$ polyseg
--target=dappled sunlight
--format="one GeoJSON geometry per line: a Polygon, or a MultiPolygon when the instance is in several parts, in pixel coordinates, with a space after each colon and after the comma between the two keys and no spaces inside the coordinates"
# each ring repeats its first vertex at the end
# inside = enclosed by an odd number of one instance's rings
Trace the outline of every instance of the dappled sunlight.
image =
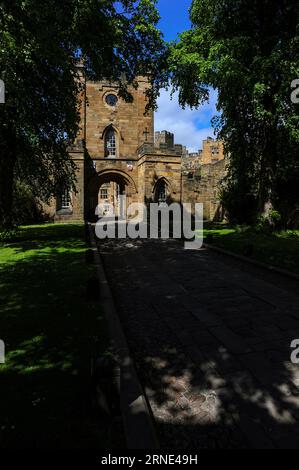
{"type": "Polygon", "coordinates": [[[216,246],[238,254],[248,256],[259,261],[295,272],[298,272],[299,261],[298,257],[299,247],[299,230],[262,231],[255,227],[231,226],[223,224],[218,224],[206,223],[204,227],[203,233],[206,242],[216,246]]]}
{"type": "Polygon", "coordinates": [[[60,350],[58,345],[54,348],[49,347],[47,335],[40,335],[34,337],[19,344],[18,348],[9,352],[6,356],[6,362],[4,366],[0,368],[0,373],[11,372],[16,372],[22,374],[30,374],[53,369],[60,371],[75,373],[78,372],[73,368],[75,359],[71,353],[67,354],[65,350],[60,350]]]}
{"type": "Polygon", "coordinates": [[[170,350],[168,350],[168,361],[162,356],[147,356],[142,362],[142,358],[138,357],[138,361],[141,374],[147,377],[146,382],[150,383],[147,390],[156,418],[162,425],[166,424],[195,426],[193,433],[199,432],[201,428],[209,427],[217,425],[228,429],[233,426],[243,425],[242,408],[250,409],[250,418],[256,425],[260,424],[269,430],[276,429],[280,426],[290,427],[290,435],[298,427],[299,403],[299,391],[293,396],[294,391],[287,385],[289,378],[285,372],[285,381],[278,384],[274,383],[263,388],[258,383],[246,370],[233,374],[228,380],[225,374],[219,374],[219,364],[215,361],[204,361],[196,364],[182,356],[178,367],[173,367],[177,360],[177,351],[173,350],[173,355],[169,355],[170,350]]]}
{"type": "Polygon", "coordinates": [[[122,242],[100,241],[99,245],[130,347],[135,359],[140,379],[144,387],[156,421],[162,449],[179,448],[248,448],[298,447],[297,437],[299,430],[299,369],[290,363],[290,344],[299,327],[298,297],[293,294],[291,281],[288,294],[273,284],[273,273],[266,282],[264,271],[254,274],[252,269],[207,250],[189,253],[184,250],[180,242],[169,240],[165,242],[145,240],[136,242],[127,240],[122,242]],[[136,247],[127,248],[128,243],[136,247]]]}
{"type": "Polygon", "coordinates": [[[100,425],[90,413],[90,362],[97,349],[104,351],[107,346],[105,326],[98,304],[90,303],[86,297],[86,282],[94,268],[85,264],[85,244],[83,240],[83,224],[73,225],[69,224],[29,227],[21,231],[15,239],[0,249],[1,304],[0,337],[5,341],[6,351],[6,363],[0,367],[0,425],[4,430],[0,434],[0,447],[35,447],[50,448],[73,447],[75,439],[77,447],[96,447],[101,443],[97,439],[105,441],[106,428],[101,429],[100,425]],[[22,443],[17,439],[20,435],[24,436],[22,443]]]}
{"type": "MultiPolygon", "coordinates": [[[[289,378],[286,371],[282,370],[285,379],[280,384],[275,383],[262,387],[247,370],[228,375],[219,373],[219,364],[215,361],[204,361],[195,363],[185,356],[180,358],[179,365],[175,367],[178,355],[177,351],[173,350],[173,355],[169,355],[168,349],[168,361],[162,356],[147,356],[144,360],[138,355],[139,371],[148,385],[147,391],[155,416],[161,427],[169,431],[169,425],[178,426],[179,436],[185,436],[187,444],[189,434],[188,427],[193,426],[194,444],[198,438],[203,446],[209,447],[208,436],[205,441],[201,432],[214,435],[214,426],[226,433],[236,428],[242,432],[244,427],[248,426],[247,420],[251,421],[252,426],[261,427],[266,432],[285,433],[290,436],[297,431],[298,426],[299,406],[298,389],[296,395],[287,385],[289,378]],[[244,421],[244,408],[248,414],[244,421]],[[279,431],[281,425],[284,430],[279,431]]],[[[226,443],[230,447],[246,446],[250,445],[250,440],[245,444],[247,438],[246,433],[243,437],[226,443]]]]}

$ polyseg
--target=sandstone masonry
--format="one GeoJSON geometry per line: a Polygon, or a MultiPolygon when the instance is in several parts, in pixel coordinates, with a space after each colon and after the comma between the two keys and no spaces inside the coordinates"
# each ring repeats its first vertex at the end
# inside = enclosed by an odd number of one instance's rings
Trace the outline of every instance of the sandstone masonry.
{"type": "Polygon", "coordinates": [[[86,81],[83,94],[79,97],[81,104],[80,110],[81,118],[80,131],[75,142],[69,149],[70,154],[76,165],[77,171],[77,188],[73,193],[64,188],[47,209],[50,217],[57,220],[83,220],[95,218],[95,210],[99,204],[112,204],[117,207],[120,195],[126,195],[128,205],[133,202],[149,203],[154,202],[203,202],[205,206],[205,218],[216,218],[220,213],[217,187],[225,172],[225,163],[222,144],[212,139],[205,141],[201,153],[189,155],[183,146],[174,143],[174,135],[169,131],[154,132],[154,117],[152,111],[146,113],[147,98],[146,91],[149,85],[146,78],[138,77],[138,89],[131,87],[132,102],[127,102],[118,96],[118,89],[115,83],[86,81]]]}

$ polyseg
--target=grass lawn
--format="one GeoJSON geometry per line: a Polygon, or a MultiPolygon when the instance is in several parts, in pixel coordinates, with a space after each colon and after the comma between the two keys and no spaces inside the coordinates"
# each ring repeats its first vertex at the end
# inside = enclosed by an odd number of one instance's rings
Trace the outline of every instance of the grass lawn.
{"type": "Polygon", "coordinates": [[[97,303],[88,302],[85,296],[86,279],[93,274],[93,267],[85,264],[84,226],[78,223],[23,227],[14,242],[0,244],[0,337],[6,343],[6,364],[0,366],[0,448],[104,448],[107,444],[107,428],[90,409],[90,360],[94,353],[104,352],[107,346],[104,322],[97,303]]]}
{"type": "Polygon", "coordinates": [[[246,246],[253,245],[253,251],[252,258],[262,262],[298,273],[299,273],[299,231],[285,231],[267,234],[263,233],[258,233],[252,229],[242,230],[233,227],[222,225],[206,224],[204,228],[204,235],[205,239],[209,234],[213,236],[213,244],[224,249],[243,255],[246,246]]]}

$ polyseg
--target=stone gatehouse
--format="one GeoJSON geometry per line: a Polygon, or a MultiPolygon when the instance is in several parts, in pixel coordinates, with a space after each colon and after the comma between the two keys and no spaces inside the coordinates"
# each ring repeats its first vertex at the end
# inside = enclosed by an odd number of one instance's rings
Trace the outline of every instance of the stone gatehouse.
{"type": "MultiPolygon", "coordinates": [[[[166,131],[154,133],[154,115],[152,111],[145,113],[147,103],[146,92],[149,82],[141,76],[138,80],[138,89],[131,87],[132,101],[126,102],[118,96],[118,89],[114,83],[86,81],[80,111],[81,118],[80,131],[75,142],[69,150],[77,169],[77,191],[71,192],[66,189],[55,199],[47,209],[51,218],[58,220],[81,220],[94,218],[97,206],[113,205],[116,211],[120,195],[126,195],[127,203],[138,202],[146,203],[155,202],[204,202],[209,207],[205,212],[207,218],[213,218],[217,210],[216,187],[210,188],[206,191],[199,190],[201,185],[195,170],[192,180],[190,176],[191,170],[186,173],[186,162],[192,163],[193,155],[188,155],[184,146],[174,144],[174,135],[166,131]],[[209,193],[214,202],[211,206],[209,199],[209,193]]],[[[211,184],[216,186],[219,178],[216,166],[213,178],[204,177],[204,187],[211,184]]],[[[203,167],[214,164],[203,151],[205,158],[203,167]]],[[[200,170],[205,174],[207,170],[200,170]]]]}

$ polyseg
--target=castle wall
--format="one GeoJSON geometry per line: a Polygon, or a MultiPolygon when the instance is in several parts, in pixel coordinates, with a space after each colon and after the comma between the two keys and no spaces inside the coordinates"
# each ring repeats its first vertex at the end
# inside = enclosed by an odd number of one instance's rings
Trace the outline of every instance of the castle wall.
{"type": "Polygon", "coordinates": [[[166,131],[159,131],[155,132],[155,147],[159,148],[161,144],[164,145],[165,145],[170,148],[174,147],[174,134],[170,132],[166,131]]]}
{"type": "Polygon", "coordinates": [[[139,177],[140,185],[142,185],[143,201],[147,203],[151,202],[155,202],[155,189],[159,180],[163,179],[166,183],[168,196],[168,202],[181,202],[181,160],[182,146],[175,146],[169,147],[165,144],[158,147],[146,142],[140,149],[140,158],[138,163],[139,169],[139,177]]]}
{"type": "Polygon", "coordinates": [[[147,80],[140,77],[138,90],[131,87],[132,101],[128,102],[117,96],[117,86],[112,83],[87,81],[84,89],[79,98],[80,104],[81,124],[77,139],[69,148],[70,154],[77,167],[77,190],[71,194],[71,206],[59,208],[57,202],[54,198],[46,209],[51,217],[57,220],[83,220],[87,218],[94,218],[99,199],[99,191],[103,184],[112,183],[118,186],[120,193],[127,195],[127,203],[139,202],[144,203],[157,202],[157,194],[162,195],[157,189],[163,184],[166,189],[167,202],[189,202],[193,203],[200,202],[204,203],[204,215],[206,219],[213,219],[218,217],[220,213],[218,190],[219,184],[225,175],[225,163],[222,143],[211,139],[204,141],[203,150],[196,154],[188,154],[182,146],[174,144],[174,135],[169,131],[154,132],[154,121],[153,112],[145,113],[147,101],[145,93],[149,85],[147,80]],[[116,136],[116,154],[108,152],[105,148],[106,133],[113,129],[116,136]],[[107,95],[112,95],[112,99],[107,99],[107,95]]]}
{"type": "Polygon", "coordinates": [[[183,201],[188,202],[193,204],[198,203],[202,203],[204,212],[204,220],[213,220],[217,221],[223,218],[222,210],[219,198],[219,193],[221,182],[224,178],[226,174],[226,160],[223,159],[216,163],[210,163],[202,166],[198,169],[192,172],[187,170],[183,171],[182,179],[183,195],[183,201]]]}
{"type": "Polygon", "coordinates": [[[200,158],[201,164],[205,165],[208,164],[212,163],[216,163],[224,159],[224,151],[223,142],[211,138],[207,138],[209,139],[203,141],[203,148],[200,154],[200,158]]]}
{"type": "MultiPolygon", "coordinates": [[[[136,91],[132,86],[129,90],[133,96],[133,101],[128,103],[123,99],[118,97],[118,103],[114,106],[109,106],[106,102],[107,95],[112,94],[117,95],[118,90],[117,86],[109,83],[91,82],[87,82],[86,87],[86,147],[90,158],[95,160],[104,158],[105,154],[104,143],[105,145],[104,133],[106,128],[112,124],[117,131],[118,135],[118,159],[133,160],[137,158],[137,150],[145,140],[153,140],[154,128],[153,112],[151,111],[148,115],[144,115],[147,102],[145,94],[148,84],[147,80],[139,79],[138,82],[139,86],[136,91]]],[[[105,160],[108,166],[109,161],[105,160]]]]}
{"type": "Polygon", "coordinates": [[[84,220],[84,197],[85,167],[84,150],[82,146],[78,145],[74,145],[70,154],[76,166],[76,191],[70,191],[71,203],[71,207],[67,209],[59,209],[56,198],[52,198],[48,204],[43,204],[43,210],[45,214],[47,219],[59,221],[77,221],[84,220]]]}

